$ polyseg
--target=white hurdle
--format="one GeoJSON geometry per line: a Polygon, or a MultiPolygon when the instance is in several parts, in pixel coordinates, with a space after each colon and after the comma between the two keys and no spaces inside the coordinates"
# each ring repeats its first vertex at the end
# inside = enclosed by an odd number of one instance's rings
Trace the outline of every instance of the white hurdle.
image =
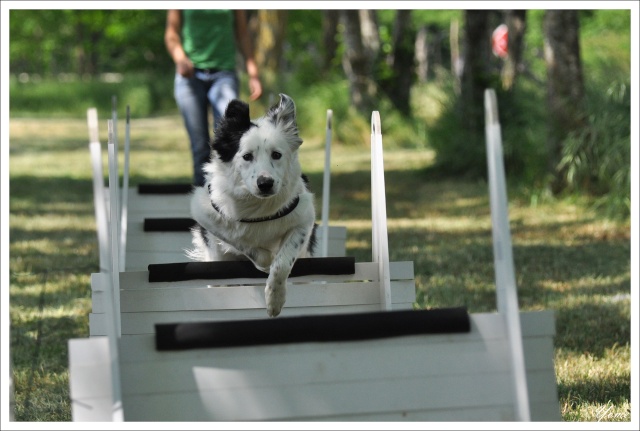
{"type": "Polygon", "coordinates": [[[128,202],[129,180],[130,131],[130,108],[128,104],[126,107],[126,124],[125,131],[124,154],[123,185],[122,185],[120,234],[120,257],[119,255],[120,268],[125,269],[128,220],[128,202]]]}
{"type": "Polygon", "coordinates": [[[386,200],[382,143],[382,138],[380,116],[378,111],[372,112],[371,129],[371,170],[372,174],[371,181],[372,219],[372,245],[373,261],[379,264],[379,274],[381,294],[381,305],[383,310],[391,310],[389,259],[387,225],[386,200]]]}
{"type": "Polygon", "coordinates": [[[87,112],[87,116],[89,135],[90,140],[89,145],[91,162],[93,177],[93,188],[94,206],[99,253],[99,267],[101,272],[107,272],[110,265],[108,261],[110,255],[108,250],[109,246],[108,221],[107,197],[105,193],[101,148],[98,131],[98,117],[96,108],[89,108],[87,112]]]}
{"type": "MultiPolygon", "coordinates": [[[[90,342],[99,343],[105,334],[109,340],[117,339],[120,346],[147,346],[149,337],[153,338],[154,325],[173,321],[192,322],[222,322],[243,319],[265,319],[265,307],[263,295],[264,279],[241,278],[225,279],[199,279],[176,282],[150,282],[151,271],[113,273],[120,283],[116,287],[106,274],[92,274],[92,283],[94,311],[90,317],[92,338],[85,342],[88,350],[90,342]],[[110,308],[111,292],[114,287],[120,291],[119,304],[113,304],[113,309],[120,307],[122,337],[118,338],[110,308]]],[[[374,312],[382,307],[381,295],[391,298],[395,310],[411,310],[415,299],[415,284],[413,274],[413,262],[396,262],[388,264],[391,294],[383,295],[379,280],[380,266],[378,262],[355,263],[353,274],[333,275],[306,275],[290,277],[287,301],[281,319],[298,316],[333,315],[368,312],[374,312]]],[[[98,388],[93,392],[79,384],[74,370],[80,368],[85,376],[91,361],[86,359],[92,355],[82,353],[82,340],[73,340],[73,351],[70,344],[70,369],[74,420],[93,420],[106,415],[99,407],[105,404],[103,398],[111,393],[103,388],[98,388]]],[[[137,413],[146,414],[148,407],[140,407],[137,391],[141,388],[136,382],[133,387],[128,384],[139,380],[130,378],[134,358],[139,357],[126,347],[120,354],[122,392],[125,420],[135,420],[137,413]]],[[[104,363],[94,363],[95,374],[108,373],[104,363]]],[[[110,163],[111,172],[118,172],[115,163],[110,163]]],[[[344,258],[316,258],[321,259],[338,259],[344,263],[344,258]]],[[[148,397],[152,402],[156,398],[148,397]]]]}
{"type": "Polygon", "coordinates": [[[501,130],[499,121],[496,95],[494,89],[486,89],[484,95],[485,109],[487,161],[489,176],[489,190],[491,211],[497,305],[498,312],[504,317],[510,348],[513,376],[514,391],[516,398],[516,417],[521,421],[530,421],[530,415],[526,375],[518,301],[509,222],[505,176],[503,160],[501,130]]]}
{"type": "Polygon", "coordinates": [[[328,257],[329,231],[329,211],[330,191],[331,151],[332,129],[332,110],[327,110],[326,127],[325,150],[325,161],[323,175],[323,190],[322,199],[321,222],[322,231],[321,242],[321,251],[320,256],[324,257],[328,257]]]}
{"type": "MultiPolygon", "coordinates": [[[[69,373],[73,420],[110,420],[111,414],[103,408],[117,398],[108,385],[91,385],[81,380],[84,375],[105,383],[110,372],[117,373],[121,387],[123,418],[128,421],[553,421],[561,421],[553,360],[554,312],[518,312],[515,288],[504,275],[513,270],[509,233],[501,149],[494,129],[487,133],[493,144],[487,141],[492,220],[495,246],[496,284],[499,312],[468,314],[462,309],[412,310],[415,297],[413,262],[389,262],[380,116],[374,112],[372,122],[372,262],[356,263],[352,272],[329,275],[313,272],[290,276],[287,303],[280,318],[265,319],[264,274],[259,278],[242,261],[236,264],[207,263],[150,265],[148,271],[120,272],[119,290],[122,337],[116,336],[108,303],[112,284],[106,274],[92,274],[94,312],[91,317],[93,338],[69,341],[69,373]],[[116,340],[119,371],[89,351],[97,345],[114,357],[112,340],[116,340]],[[504,298],[510,288],[512,299],[504,298]],[[509,326],[515,321],[517,333],[509,326]]],[[[347,258],[327,258],[344,265],[347,258]]]]}

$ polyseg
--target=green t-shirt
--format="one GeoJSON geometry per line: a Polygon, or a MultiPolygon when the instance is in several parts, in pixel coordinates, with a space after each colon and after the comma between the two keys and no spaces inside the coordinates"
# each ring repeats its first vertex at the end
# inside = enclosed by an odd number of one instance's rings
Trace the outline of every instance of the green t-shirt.
{"type": "Polygon", "coordinates": [[[234,19],[234,12],[230,10],[182,10],[182,39],[183,49],[196,68],[211,68],[223,70],[234,70],[236,65],[235,58],[236,53],[234,19]]]}

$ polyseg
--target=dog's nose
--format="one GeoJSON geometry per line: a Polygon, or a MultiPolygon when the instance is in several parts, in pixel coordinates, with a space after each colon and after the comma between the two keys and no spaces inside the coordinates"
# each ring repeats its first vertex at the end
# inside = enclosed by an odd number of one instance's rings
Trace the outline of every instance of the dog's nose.
{"type": "Polygon", "coordinates": [[[260,176],[257,180],[257,185],[260,191],[264,193],[268,192],[272,189],[274,182],[273,178],[264,176],[260,176]]]}

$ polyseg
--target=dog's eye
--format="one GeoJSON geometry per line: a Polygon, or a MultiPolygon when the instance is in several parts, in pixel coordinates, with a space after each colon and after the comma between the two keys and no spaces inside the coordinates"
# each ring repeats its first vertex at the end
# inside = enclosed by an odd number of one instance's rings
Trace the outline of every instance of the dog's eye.
{"type": "Polygon", "coordinates": [[[272,154],[272,158],[275,160],[279,160],[282,156],[282,154],[278,152],[274,151],[272,154]]]}
{"type": "Polygon", "coordinates": [[[245,161],[249,161],[253,160],[253,155],[251,153],[247,153],[242,156],[242,157],[245,161]]]}

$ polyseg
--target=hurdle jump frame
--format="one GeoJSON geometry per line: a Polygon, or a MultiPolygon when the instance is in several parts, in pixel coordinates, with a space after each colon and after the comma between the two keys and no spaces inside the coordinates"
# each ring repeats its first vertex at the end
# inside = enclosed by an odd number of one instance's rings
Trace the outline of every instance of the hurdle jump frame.
{"type": "MultiPolygon", "coordinates": [[[[522,312],[518,310],[508,220],[501,143],[495,96],[489,89],[484,95],[487,114],[487,149],[498,312],[469,314],[466,329],[456,333],[428,325],[416,331],[402,326],[398,335],[374,335],[361,330],[360,339],[344,340],[252,341],[229,346],[205,336],[204,342],[192,325],[212,335],[224,330],[256,332],[274,322],[259,316],[264,311],[263,284],[254,279],[196,280],[149,282],[150,270],[91,275],[95,306],[102,306],[102,328],[107,335],[69,341],[71,399],[74,420],[180,421],[345,420],[374,421],[495,421],[560,420],[553,360],[553,337],[555,330],[552,311],[522,312]],[[146,300],[165,305],[183,303],[185,308],[164,321],[157,316],[169,311],[128,310],[146,300]],[[169,333],[178,347],[173,350],[163,350],[165,325],[176,325],[169,333]],[[207,317],[190,307],[205,300],[203,308],[218,307],[207,317]],[[129,323],[130,316],[157,313],[144,323],[129,323]],[[206,288],[217,297],[206,296],[206,288]],[[239,304],[251,304],[248,311],[239,304]]],[[[376,316],[392,319],[407,311],[423,317],[436,310],[412,311],[410,305],[416,298],[412,262],[389,262],[379,114],[375,111],[372,118],[372,263],[356,263],[353,275],[306,274],[298,280],[291,276],[287,304],[277,321],[289,329],[304,321],[313,325],[339,325],[343,322],[361,322],[376,316]],[[345,303],[345,288],[353,298],[370,297],[370,309],[345,303]],[[288,305],[299,304],[301,309],[286,316],[288,305]]]]}

